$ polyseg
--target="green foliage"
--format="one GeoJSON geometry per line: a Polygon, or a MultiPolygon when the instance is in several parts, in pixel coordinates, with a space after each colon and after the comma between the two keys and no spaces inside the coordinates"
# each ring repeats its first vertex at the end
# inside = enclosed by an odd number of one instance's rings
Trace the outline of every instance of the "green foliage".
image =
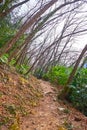
{"type": "Polygon", "coordinates": [[[4,54],[1,58],[0,56],[0,64],[1,62],[4,63],[8,63],[8,59],[9,55],[8,54],[4,54]]]}
{"type": "Polygon", "coordinates": [[[44,80],[49,81],[49,73],[47,72],[48,73],[44,73],[42,77],[44,80]]]}
{"type": "Polygon", "coordinates": [[[71,91],[72,90],[69,96],[70,101],[72,102],[74,106],[80,110],[80,111],[86,115],[87,115],[87,86],[82,87],[84,88],[76,87],[71,87],[71,91]]]}
{"type": "Polygon", "coordinates": [[[20,64],[22,65],[17,65],[16,68],[17,72],[24,75],[28,70],[29,68],[29,66],[25,64],[20,64]]]}
{"type": "MultiPolygon", "coordinates": [[[[70,93],[69,91],[68,99],[74,106],[75,107],[80,110],[80,111],[86,115],[87,115],[87,69],[80,69],[78,68],[76,75],[75,74],[74,78],[72,82],[70,86],[69,84],[70,93]]],[[[54,66],[56,67],[52,67],[51,70],[50,70],[45,74],[41,72],[42,75],[40,76],[42,77],[46,80],[48,80],[52,82],[53,83],[55,83],[61,85],[65,85],[72,69],[73,68],[68,68],[64,66],[54,66]]],[[[37,74],[39,75],[39,70],[37,74]]]]}
{"type": "Polygon", "coordinates": [[[53,67],[52,67],[50,71],[43,75],[43,78],[46,79],[47,78],[49,80],[53,83],[63,85],[65,84],[71,71],[71,68],[68,68],[64,66],[55,66],[53,67]]]}
{"type": "Polygon", "coordinates": [[[8,9],[10,2],[10,0],[6,0],[5,3],[0,6],[0,12],[2,12],[6,10],[7,9],[8,9]]]}
{"type": "Polygon", "coordinates": [[[8,22],[10,21],[10,18],[5,18],[4,20],[0,20],[0,48],[4,46],[14,35],[16,31],[17,30],[13,27],[12,23],[8,22]]]}
{"type": "MultiPolygon", "coordinates": [[[[15,16],[11,13],[13,12],[9,13],[6,17],[2,18],[0,18],[0,48],[2,48],[3,50],[4,45],[8,43],[8,41],[10,41],[16,33],[18,31],[19,27],[20,25],[21,27],[21,16],[19,19],[19,17],[15,19],[15,16]]],[[[0,12],[6,11],[4,10],[8,9],[9,5],[11,6],[12,4],[16,2],[17,1],[6,0],[5,4],[2,6],[1,5],[0,12]]],[[[12,50],[16,48],[17,48],[17,46],[21,44],[21,42],[22,44],[26,35],[25,34],[22,36],[21,37],[14,47],[13,46],[12,50]]]]}
{"type": "Polygon", "coordinates": [[[86,85],[87,83],[87,75],[86,77],[87,73],[87,69],[83,68],[84,69],[79,70],[81,69],[78,69],[73,81],[72,84],[77,87],[81,87],[80,88],[86,85]]]}
{"type": "MultiPolygon", "coordinates": [[[[1,56],[0,59],[0,63],[4,63],[9,65],[10,67],[13,66],[14,66],[14,65],[16,62],[17,61],[13,58],[8,64],[8,60],[9,56],[8,54],[5,54],[1,56]]],[[[28,70],[29,68],[29,66],[25,64],[19,64],[21,65],[16,65],[15,68],[17,71],[19,73],[24,75],[28,70]]]]}
{"type": "Polygon", "coordinates": [[[13,58],[9,63],[10,66],[13,66],[16,62],[17,61],[13,58]]]}
{"type": "Polygon", "coordinates": [[[87,115],[87,69],[82,68],[84,69],[80,70],[78,70],[77,73],[74,78],[73,81],[69,87],[70,87],[69,99],[73,104],[73,105],[86,115],[87,115]]]}
{"type": "MultiPolygon", "coordinates": [[[[8,64],[8,62],[9,54],[6,53],[0,57],[0,63],[4,63],[8,64]]],[[[16,62],[17,61],[13,58],[9,63],[9,66],[13,66],[16,62]]]]}

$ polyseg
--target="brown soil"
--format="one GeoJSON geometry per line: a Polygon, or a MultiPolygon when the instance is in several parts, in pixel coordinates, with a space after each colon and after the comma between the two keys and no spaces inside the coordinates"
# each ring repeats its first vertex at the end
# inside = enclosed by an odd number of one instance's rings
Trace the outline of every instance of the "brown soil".
{"type": "Polygon", "coordinates": [[[87,130],[87,117],[86,117],[77,110],[72,107],[68,102],[59,100],[58,101],[57,96],[58,94],[61,89],[61,86],[55,87],[48,82],[40,80],[38,80],[32,76],[30,76],[29,80],[27,80],[22,77],[14,71],[9,70],[9,68],[8,67],[4,69],[1,65],[0,68],[0,130],[87,130]]]}
{"type": "MultiPolygon", "coordinates": [[[[27,80],[20,75],[14,71],[11,71],[12,70],[8,67],[6,65],[5,69],[4,66],[0,66],[0,130],[20,130],[20,118],[25,117],[31,113],[33,107],[37,106],[37,105],[39,101],[42,96],[42,92],[39,81],[34,77],[32,76],[27,80]]],[[[13,68],[11,69],[13,70],[13,68]]]]}
{"type": "Polygon", "coordinates": [[[24,130],[87,130],[87,118],[84,116],[79,112],[75,109],[70,106],[70,105],[66,103],[68,102],[64,103],[61,103],[63,102],[57,100],[57,98],[56,98],[58,93],[57,92],[58,90],[53,88],[52,85],[49,83],[41,80],[40,83],[41,86],[43,90],[43,97],[40,102],[38,106],[39,107],[36,107],[32,109],[32,113],[27,117],[22,119],[21,125],[21,129],[24,130]]]}

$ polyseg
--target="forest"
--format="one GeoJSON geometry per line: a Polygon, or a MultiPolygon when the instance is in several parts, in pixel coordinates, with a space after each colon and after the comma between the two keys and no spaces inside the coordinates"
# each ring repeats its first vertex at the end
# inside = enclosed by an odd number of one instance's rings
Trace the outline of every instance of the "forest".
{"type": "MultiPolygon", "coordinates": [[[[56,95],[58,102],[66,102],[72,106],[72,108],[80,112],[86,119],[86,125],[87,123],[87,42],[87,0],[0,0],[0,102],[4,103],[0,103],[0,130],[22,130],[13,123],[12,125],[13,118],[16,118],[16,124],[19,125],[19,117],[20,113],[27,115],[26,110],[28,113],[27,106],[32,103],[32,106],[36,106],[38,98],[42,98],[41,88],[38,82],[42,82],[41,84],[45,83],[49,86],[53,86],[57,94],[56,95]],[[9,101],[3,97],[9,93],[8,100],[10,97],[10,93],[14,94],[15,93],[14,97],[18,99],[17,100],[23,104],[26,104],[21,101],[24,95],[23,101],[28,103],[28,100],[30,100],[30,103],[25,105],[22,110],[22,106],[17,103],[18,107],[17,108],[17,113],[15,112],[16,108],[14,106],[15,99],[12,103],[6,103],[9,101]],[[28,93],[30,92],[31,97],[27,98],[28,93]],[[12,116],[8,114],[6,115],[8,110],[12,116]],[[15,86],[14,88],[10,88],[10,85],[15,86]],[[24,87],[29,86],[31,87],[29,89],[24,87]],[[18,112],[20,108],[21,112],[18,112]],[[7,125],[5,127],[2,125],[7,125]],[[2,112],[2,108],[4,109],[2,112]],[[20,86],[20,88],[17,87],[20,86]]],[[[87,130],[87,125],[83,128],[84,127],[78,128],[74,128],[69,124],[67,125],[71,127],[66,127],[52,128],[52,130],[82,130],[87,130]]],[[[23,130],[34,130],[33,128],[23,128],[23,130]]],[[[65,109],[65,113],[69,113],[68,109],[65,109]]],[[[41,129],[37,128],[36,130],[44,130],[47,128],[41,129]]],[[[75,119],[79,121],[76,117],[75,119]]],[[[48,88],[51,89],[51,87],[48,88]]],[[[51,130],[51,129],[46,130],[51,130]]]]}

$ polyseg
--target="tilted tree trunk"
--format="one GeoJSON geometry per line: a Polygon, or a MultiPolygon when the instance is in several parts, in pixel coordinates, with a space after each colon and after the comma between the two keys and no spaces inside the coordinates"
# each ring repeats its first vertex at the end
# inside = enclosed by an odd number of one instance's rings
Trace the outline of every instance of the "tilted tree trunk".
{"type": "MultiPolygon", "coordinates": [[[[3,49],[4,50],[0,49],[0,56],[4,53],[10,52],[8,51],[14,46],[12,45],[16,45],[15,44],[26,31],[28,29],[38,20],[41,15],[45,13],[46,9],[47,10],[59,0],[51,0],[51,1],[42,7],[35,15],[30,18],[32,19],[26,20],[28,21],[24,23],[20,29],[16,34],[3,48],[3,49]]],[[[67,2],[63,4],[62,4],[55,9],[58,10],[59,10],[64,7],[68,5],[70,5],[74,3],[81,1],[79,0],[72,0],[74,1],[67,2]]]]}
{"type": "Polygon", "coordinates": [[[2,52],[2,48],[0,51],[0,55],[2,55],[2,53],[4,53],[8,52],[12,47],[24,33],[27,29],[31,27],[35,22],[36,21],[37,21],[40,16],[48,9],[59,0],[52,0],[47,4],[39,11],[27,22],[26,21],[24,25],[23,23],[23,25],[13,38],[8,42],[4,48],[3,52],[2,52]]]}
{"type": "Polygon", "coordinates": [[[66,98],[68,96],[69,92],[70,88],[69,90],[69,85],[72,81],[76,72],[81,60],[82,59],[84,55],[87,50],[87,44],[82,51],[78,59],[77,60],[75,65],[70,75],[64,88],[61,94],[60,93],[60,98],[66,98]]]}

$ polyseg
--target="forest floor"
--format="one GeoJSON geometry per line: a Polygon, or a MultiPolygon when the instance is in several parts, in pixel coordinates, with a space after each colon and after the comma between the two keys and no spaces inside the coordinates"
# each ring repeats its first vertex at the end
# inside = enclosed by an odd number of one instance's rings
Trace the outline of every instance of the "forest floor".
{"type": "Polygon", "coordinates": [[[56,87],[54,86],[50,83],[42,80],[38,80],[32,76],[31,76],[29,80],[27,80],[22,77],[13,71],[8,72],[9,68],[2,69],[2,67],[1,65],[0,72],[0,130],[87,130],[87,117],[84,116],[84,115],[74,108],[73,108],[71,104],[70,104],[66,101],[62,101],[57,98],[58,96],[59,91],[61,90],[61,86],[56,87]]]}
{"type": "Polygon", "coordinates": [[[49,82],[44,81],[40,80],[40,84],[43,91],[43,97],[40,101],[38,106],[33,109],[32,110],[33,114],[29,115],[29,117],[22,119],[22,124],[21,126],[22,130],[87,130],[87,118],[78,111],[72,107],[69,103],[60,101],[60,100],[58,101],[57,97],[58,93],[58,89],[53,87],[49,82]]]}

